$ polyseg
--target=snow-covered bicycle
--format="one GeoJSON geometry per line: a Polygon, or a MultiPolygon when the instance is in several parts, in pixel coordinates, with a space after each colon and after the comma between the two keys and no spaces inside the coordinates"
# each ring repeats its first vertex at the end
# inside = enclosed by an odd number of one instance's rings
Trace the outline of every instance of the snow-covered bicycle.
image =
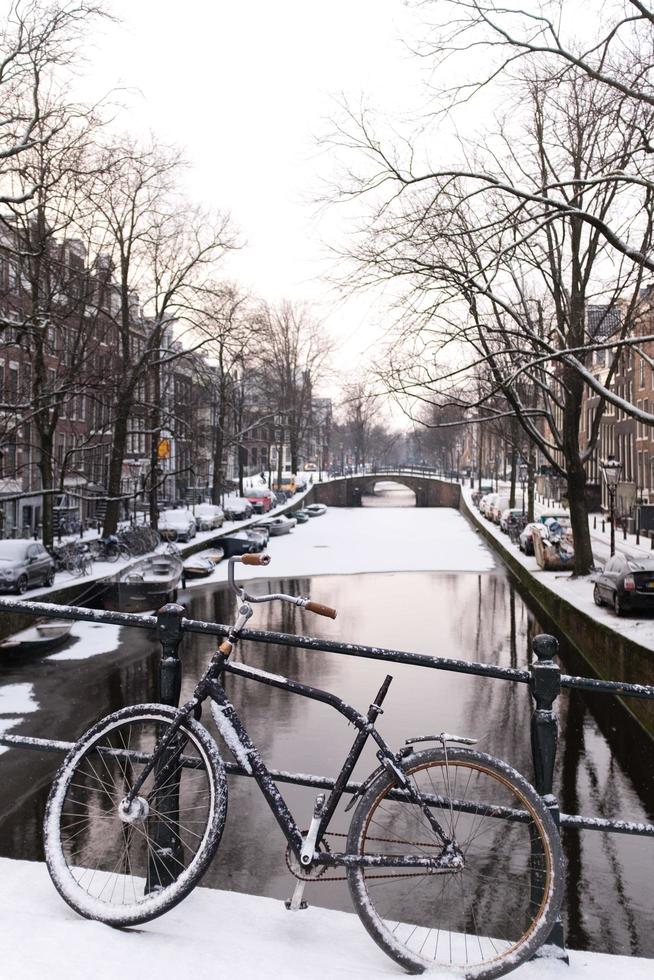
{"type": "Polygon", "coordinates": [[[399,752],[393,752],[374,726],[392,679],[387,677],[365,715],[332,694],[229,659],[255,603],[279,600],[334,618],[335,611],[304,598],[279,594],[252,596],[234,580],[235,564],[266,565],[271,559],[263,554],[230,558],[229,582],[241,602],[236,621],[210,662],[190,699],[178,709],[155,703],[121,709],[98,722],[73,746],[57,775],[47,803],[44,831],[47,866],[57,889],[68,904],[82,915],[121,928],[155,919],[181,901],[200,880],[219,846],[227,810],[227,779],[216,741],[199,722],[202,703],[209,699],[217,728],[240,766],[254,778],[287,840],[286,861],[297,882],[288,908],[300,909],[305,883],[346,878],[354,906],[371,937],[391,958],[412,974],[438,969],[471,978],[496,978],[524,962],[547,940],[560,909],[564,866],[558,835],[551,815],[532,786],[507,764],[468,747],[475,740],[443,734],[410,738],[399,752]],[[358,731],[331,792],[317,795],[308,831],[300,829],[220,682],[225,672],[331,705],[358,731]],[[379,765],[344,808],[356,806],[347,834],[329,831],[331,821],[367,739],[376,742],[379,765]],[[415,746],[430,740],[439,744],[418,751],[415,746]]]}

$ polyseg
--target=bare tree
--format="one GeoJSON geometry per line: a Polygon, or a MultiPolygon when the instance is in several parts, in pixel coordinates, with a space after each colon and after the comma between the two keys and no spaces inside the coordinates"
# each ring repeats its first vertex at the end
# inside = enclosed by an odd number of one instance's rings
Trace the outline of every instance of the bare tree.
{"type": "Polygon", "coordinates": [[[479,419],[516,418],[529,439],[567,482],[575,541],[576,573],[585,573],[593,566],[585,499],[585,462],[594,449],[606,400],[617,400],[610,388],[624,341],[632,335],[637,322],[639,291],[646,263],[632,259],[650,253],[652,236],[652,189],[647,185],[634,196],[633,187],[612,176],[632,163],[642,141],[637,118],[624,115],[624,96],[583,76],[557,77],[545,71],[522,80],[513,124],[504,119],[499,131],[465,167],[430,170],[418,176],[399,164],[363,126],[358,144],[378,165],[375,179],[367,176],[358,189],[388,183],[395,195],[385,198],[355,255],[368,282],[391,277],[409,284],[410,350],[384,374],[393,390],[419,398],[477,408],[479,419]],[[602,395],[586,449],[579,446],[580,418],[585,382],[602,395]],[[588,329],[587,307],[591,304],[610,310],[620,309],[620,328],[603,334],[588,329]],[[491,383],[477,401],[461,403],[462,383],[482,364],[491,383]],[[588,369],[591,351],[598,342],[611,350],[609,366],[601,381],[588,369]],[[632,246],[615,248],[614,235],[632,246]],[[480,186],[479,174],[493,176],[480,186]]]}
{"type": "Polygon", "coordinates": [[[324,326],[315,320],[307,307],[285,301],[275,307],[264,304],[258,315],[259,331],[258,369],[262,384],[262,393],[272,412],[283,417],[281,429],[285,430],[289,441],[292,472],[298,472],[301,445],[310,422],[313,386],[320,373],[324,370],[331,348],[324,326]]]}
{"type": "Polygon", "coordinates": [[[19,204],[33,196],[38,186],[33,169],[25,165],[24,158],[36,150],[41,151],[68,126],[70,113],[75,111],[67,96],[67,87],[70,81],[70,71],[80,60],[80,48],[90,23],[99,18],[108,16],[103,4],[84,0],[61,0],[45,5],[35,0],[13,0],[0,26],[0,173],[0,204],[19,204]],[[61,113],[62,105],[68,105],[68,113],[61,113]]]}
{"type": "MultiPolygon", "coordinates": [[[[151,471],[155,474],[161,422],[161,369],[184,353],[172,346],[173,327],[179,335],[189,331],[200,307],[199,293],[213,273],[216,262],[235,243],[227,215],[210,216],[181,198],[176,186],[182,162],[178,153],[154,147],[140,148],[128,139],[103,149],[100,155],[99,177],[93,202],[97,214],[98,250],[107,254],[116,273],[116,285],[108,280],[103,305],[113,327],[113,397],[112,442],[109,471],[107,508],[104,527],[105,534],[115,532],[120,514],[122,472],[131,417],[137,402],[139,384],[149,380],[151,471]]],[[[150,495],[151,520],[156,524],[156,480],[151,480],[150,495]]]]}
{"type": "Polygon", "coordinates": [[[247,357],[253,350],[257,339],[256,318],[251,311],[251,299],[234,285],[209,283],[204,293],[202,309],[194,335],[202,345],[205,358],[200,382],[210,407],[212,474],[212,503],[219,504],[225,481],[225,457],[230,448],[239,444],[242,434],[237,418],[240,406],[239,381],[247,357]]]}

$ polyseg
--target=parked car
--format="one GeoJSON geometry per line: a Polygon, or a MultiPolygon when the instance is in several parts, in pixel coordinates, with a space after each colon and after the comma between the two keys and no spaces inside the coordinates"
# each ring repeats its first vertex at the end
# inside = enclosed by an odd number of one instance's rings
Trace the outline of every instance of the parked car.
{"type": "Polygon", "coordinates": [[[527,555],[534,555],[533,534],[540,534],[543,538],[547,537],[547,527],[542,523],[537,521],[528,523],[520,534],[519,541],[519,548],[527,555]]]}
{"type": "Polygon", "coordinates": [[[481,498],[480,505],[480,512],[490,520],[490,512],[491,508],[499,498],[499,493],[490,493],[481,498]]]}
{"type": "Polygon", "coordinates": [[[537,518],[537,520],[542,523],[546,523],[549,519],[554,518],[563,526],[570,526],[570,515],[569,511],[562,509],[551,509],[553,510],[543,511],[537,518]]]}
{"type": "Polygon", "coordinates": [[[490,507],[487,507],[487,515],[492,522],[499,524],[500,522],[503,511],[509,507],[509,496],[497,495],[497,499],[491,503],[490,507]]]}
{"type": "Polygon", "coordinates": [[[29,587],[50,586],[54,582],[55,570],[55,562],[42,544],[29,539],[0,540],[0,587],[3,591],[10,590],[22,595],[29,587]]]}
{"type": "Polygon", "coordinates": [[[247,493],[247,499],[251,506],[253,513],[266,513],[276,505],[275,493],[266,487],[254,488],[247,493]]]}
{"type": "Polygon", "coordinates": [[[608,562],[596,579],[593,592],[594,601],[599,606],[608,605],[612,607],[617,616],[636,610],[654,610],[654,559],[644,559],[634,560],[617,553],[608,562]]]}
{"type": "Polygon", "coordinates": [[[163,539],[177,541],[188,541],[195,537],[197,530],[197,526],[192,513],[188,509],[179,508],[181,509],[168,510],[162,511],[159,516],[158,525],[159,532],[163,539]]]}
{"type": "Polygon", "coordinates": [[[195,506],[195,518],[197,526],[200,531],[212,530],[221,527],[225,519],[225,515],[223,510],[220,506],[207,503],[203,503],[195,506]]]}
{"type": "Polygon", "coordinates": [[[507,508],[502,511],[499,523],[501,531],[508,533],[509,522],[522,516],[523,513],[522,508],[515,508],[507,508]]]}
{"type": "Polygon", "coordinates": [[[242,520],[249,519],[252,515],[253,511],[252,506],[248,500],[244,498],[233,496],[235,497],[226,497],[224,503],[224,513],[227,520],[242,520]]]}
{"type": "Polygon", "coordinates": [[[282,491],[292,496],[297,491],[297,480],[295,475],[290,473],[283,473],[280,483],[276,478],[273,482],[273,489],[277,491],[282,491]]]}

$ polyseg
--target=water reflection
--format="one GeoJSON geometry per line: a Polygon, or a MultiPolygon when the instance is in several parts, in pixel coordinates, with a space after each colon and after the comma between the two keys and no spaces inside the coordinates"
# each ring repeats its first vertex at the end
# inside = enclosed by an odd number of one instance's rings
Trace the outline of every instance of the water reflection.
{"type": "MultiPolygon", "coordinates": [[[[551,624],[537,622],[506,573],[397,573],[275,581],[283,591],[310,594],[339,608],[338,621],[316,620],[305,611],[285,606],[257,608],[255,627],[312,634],[445,656],[522,667],[530,661],[530,638],[551,624]]],[[[561,737],[555,787],[564,812],[654,821],[654,754],[613,699],[590,698],[574,693],[560,698],[561,737]]],[[[530,729],[531,704],[527,687],[490,679],[392,664],[387,671],[395,677],[378,724],[389,744],[399,747],[407,736],[444,730],[475,736],[482,750],[506,759],[531,778],[530,729]]],[[[567,830],[563,837],[569,864],[566,928],[571,947],[654,955],[651,921],[653,890],[652,840],[567,830]]],[[[159,652],[151,634],[123,630],[115,653],[85,661],[3,662],[0,677],[2,685],[30,679],[39,708],[14,731],[65,739],[76,736],[100,715],[125,704],[153,699],[159,652]]],[[[235,677],[227,677],[229,693],[266,761],[275,768],[335,776],[355,736],[342,717],[328,707],[235,677]]],[[[283,856],[284,841],[272,815],[248,779],[231,779],[229,815],[223,843],[204,883],[283,898],[293,889],[283,856]]],[[[5,855],[41,859],[40,827],[43,807],[57,758],[32,752],[11,751],[1,755],[0,852],[5,855]]],[[[383,664],[332,654],[241,644],[237,655],[247,662],[334,692],[365,711],[387,672],[383,664]]],[[[194,618],[225,622],[234,618],[234,600],[221,585],[192,590],[188,613],[194,618]]],[[[189,695],[214,646],[209,638],[188,635],[183,644],[184,697],[189,695]]],[[[343,883],[324,881],[310,887],[309,901],[349,910],[349,897],[343,883]]],[[[302,788],[282,787],[286,799],[304,826],[310,818],[314,794],[302,788]]],[[[362,778],[377,765],[371,748],[358,765],[354,778],[362,778]]],[[[565,647],[561,652],[568,672],[583,671],[565,647]]],[[[349,820],[341,814],[334,829],[344,832],[349,820]]],[[[202,721],[214,730],[208,709],[202,721]]]]}

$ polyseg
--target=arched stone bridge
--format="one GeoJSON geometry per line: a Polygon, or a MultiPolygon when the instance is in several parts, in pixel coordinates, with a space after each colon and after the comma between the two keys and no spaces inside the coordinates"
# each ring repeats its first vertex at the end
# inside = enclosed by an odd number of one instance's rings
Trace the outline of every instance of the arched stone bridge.
{"type": "Polygon", "coordinates": [[[405,472],[398,468],[398,470],[372,474],[356,475],[332,479],[326,482],[314,484],[312,500],[330,506],[356,507],[361,505],[362,495],[373,493],[375,484],[384,481],[398,482],[416,494],[416,507],[448,507],[459,508],[460,494],[460,485],[426,473],[405,472]]]}

